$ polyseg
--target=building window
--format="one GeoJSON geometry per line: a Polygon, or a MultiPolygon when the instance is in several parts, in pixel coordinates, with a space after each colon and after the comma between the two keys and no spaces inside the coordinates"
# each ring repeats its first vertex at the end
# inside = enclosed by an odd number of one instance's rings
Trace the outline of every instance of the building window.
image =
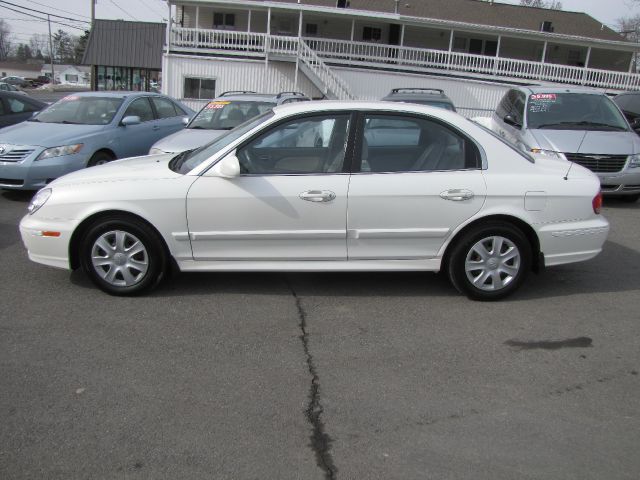
{"type": "Polygon", "coordinates": [[[364,26],[366,27],[363,27],[363,41],[380,41],[382,36],[381,28],[364,26]]]}
{"type": "Polygon", "coordinates": [[[459,52],[466,52],[467,46],[467,42],[466,38],[460,37],[455,37],[454,39],[453,46],[453,50],[459,52]]]}
{"type": "Polygon", "coordinates": [[[307,23],[305,27],[305,31],[306,35],[311,36],[316,36],[318,32],[318,26],[317,24],[307,23]]]}
{"type": "Polygon", "coordinates": [[[188,77],[184,79],[184,93],[183,97],[189,99],[211,99],[215,97],[215,85],[216,81],[214,79],[194,78],[188,77]]]}
{"type": "Polygon", "coordinates": [[[78,75],[65,74],[65,81],[69,83],[78,83],[78,75]]]}
{"type": "Polygon", "coordinates": [[[213,18],[213,24],[214,28],[231,28],[235,26],[235,14],[231,13],[224,14],[222,13],[214,13],[213,18]]]}

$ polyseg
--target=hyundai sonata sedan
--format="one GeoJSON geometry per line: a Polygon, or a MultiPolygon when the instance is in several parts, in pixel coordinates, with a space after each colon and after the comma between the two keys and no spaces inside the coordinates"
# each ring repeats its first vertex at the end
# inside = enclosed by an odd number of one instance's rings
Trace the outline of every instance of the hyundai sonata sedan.
{"type": "Polygon", "coordinates": [[[164,154],[117,161],[60,177],[35,195],[19,228],[32,261],[66,269],[82,268],[99,288],[116,295],[139,294],[157,285],[175,264],[183,271],[445,271],[456,289],[474,299],[495,300],[515,292],[531,270],[590,259],[600,253],[610,225],[600,214],[601,198],[598,177],[580,165],[530,156],[515,149],[489,131],[455,113],[428,106],[383,102],[306,102],[278,107],[241,125],[199,149],[178,154],[164,154]]]}

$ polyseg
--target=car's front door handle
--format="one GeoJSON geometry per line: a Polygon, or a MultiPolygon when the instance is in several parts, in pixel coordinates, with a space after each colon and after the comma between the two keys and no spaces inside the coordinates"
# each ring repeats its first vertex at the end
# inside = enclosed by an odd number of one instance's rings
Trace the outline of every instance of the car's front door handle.
{"type": "Polygon", "coordinates": [[[329,202],[335,199],[337,195],[333,192],[328,190],[309,190],[299,194],[299,198],[303,200],[314,202],[329,202]]]}
{"type": "Polygon", "coordinates": [[[454,201],[461,201],[468,200],[474,197],[474,193],[472,191],[465,189],[450,189],[440,193],[440,196],[442,199],[454,201]]]}

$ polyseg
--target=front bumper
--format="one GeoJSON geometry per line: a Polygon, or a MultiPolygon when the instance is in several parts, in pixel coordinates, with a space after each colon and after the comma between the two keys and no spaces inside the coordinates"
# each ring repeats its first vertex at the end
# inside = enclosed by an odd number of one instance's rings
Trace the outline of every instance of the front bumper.
{"type": "Polygon", "coordinates": [[[601,187],[603,195],[610,196],[615,196],[636,195],[640,194],[640,167],[629,169],[625,169],[623,172],[615,174],[597,173],[601,183],[601,187]]]}
{"type": "Polygon", "coordinates": [[[85,167],[88,161],[88,155],[82,151],[76,154],[49,158],[42,160],[34,160],[46,149],[38,146],[21,146],[11,145],[6,147],[16,150],[31,151],[25,157],[15,160],[6,160],[0,157],[0,188],[24,190],[39,190],[55,179],[68,173],[85,167]]]}
{"type": "Polygon", "coordinates": [[[22,240],[28,252],[29,259],[35,262],[63,269],[70,269],[69,252],[69,244],[73,230],[71,225],[65,221],[47,219],[43,220],[27,214],[21,221],[19,227],[22,240]],[[43,232],[59,232],[59,236],[43,236],[43,232]]]}

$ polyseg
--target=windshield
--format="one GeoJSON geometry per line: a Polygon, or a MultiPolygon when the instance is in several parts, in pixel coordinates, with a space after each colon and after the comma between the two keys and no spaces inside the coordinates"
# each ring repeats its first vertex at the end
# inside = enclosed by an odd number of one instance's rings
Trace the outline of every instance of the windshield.
{"type": "Polygon", "coordinates": [[[629,129],[625,120],[613,102],[604,95],[580,93],[550,93],[546,94],[533,94],[529,96],[527,107],[527,127],[533,129],[595,130],[606,131],[625,131],[629,129]]]}
{"type": "Polygon", "coordinates": [[[269,110],[261,115],[251,119],[234,129],[218,137],[211,142],[195,150],[183,152],[174,157],[170,163],[169,168],[178,173],[185,174],[192,170],[206,160],[254,128],[270,118],[275,114],[269,110]]]}
{"type": "Polygon", "coordinates": [[[30,120],[45,123],[81,124],[84,125],[105,125],[111,122],[123,101],[122,98],[111,97],[77,96],[71,95],[61,99],[41,112],[35,117],[30,120]]]}
{"type": "Polygon", "coordinates": [[[272,102],[256,101],[220,101],[216,100],[210,102],[202,108],[186,128],[197,129],[230,130],[244,122],[252,118],[262,114],[271,109],[276,104],[272,102]]]}

